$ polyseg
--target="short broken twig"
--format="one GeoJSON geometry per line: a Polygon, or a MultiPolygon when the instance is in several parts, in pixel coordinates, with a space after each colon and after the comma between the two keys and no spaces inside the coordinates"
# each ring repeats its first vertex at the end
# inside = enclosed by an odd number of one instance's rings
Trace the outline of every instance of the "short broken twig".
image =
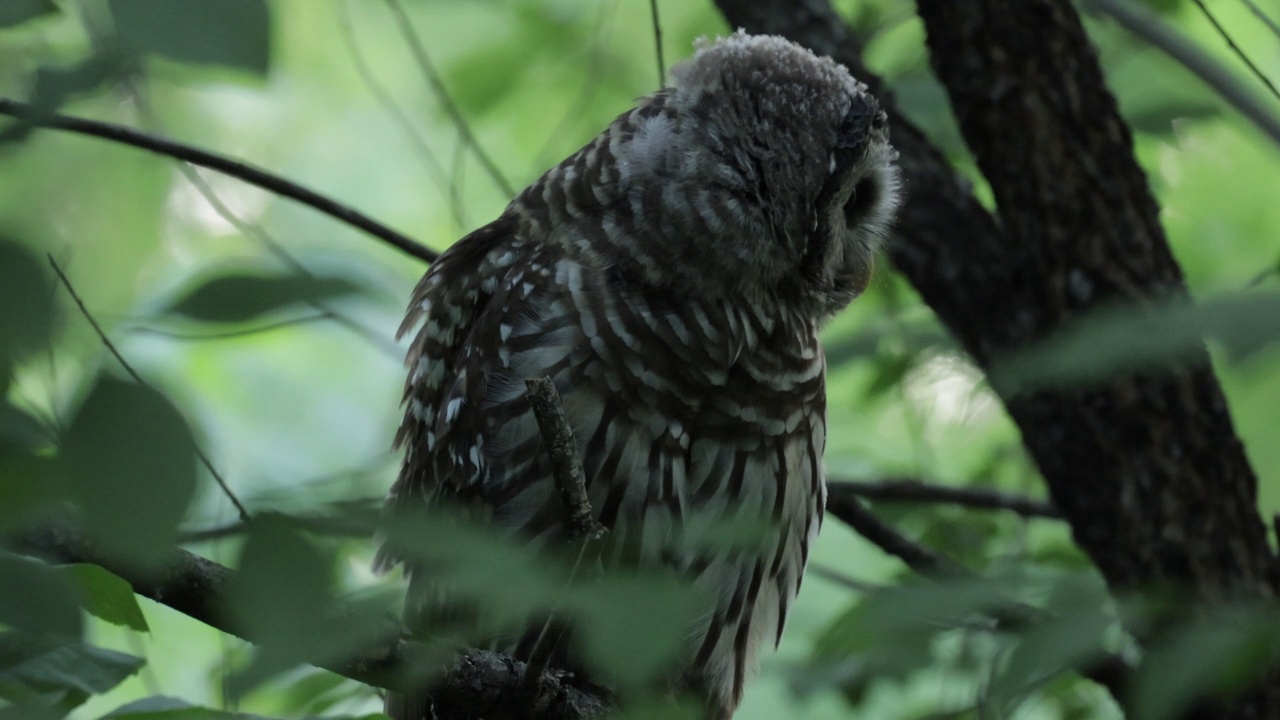
{"type": "Polygon", "coordinates": [[[526,381],[527,396],[550,457],[555,484],[560,497],[569,513],[568,530],[572,539],[589,539],[602,535],[605,530],[594,518],[587,494],[585,473],[574,435],[562,408],[560,396],[553,382],[545,377],[526,381]]]}

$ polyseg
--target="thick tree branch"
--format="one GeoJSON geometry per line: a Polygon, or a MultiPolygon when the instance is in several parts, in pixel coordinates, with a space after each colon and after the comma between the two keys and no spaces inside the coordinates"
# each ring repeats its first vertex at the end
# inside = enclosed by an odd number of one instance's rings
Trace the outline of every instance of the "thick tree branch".
{"type": "MultiPolygon", "coordinates": [[[[881,81],[863,67],[852,37],[826,0],[717,0],[730,23],[753,32],[779,33],[835,58],[876,89],[891,117],[909,194],[890,255],[952,333],[982,367],[1041,338],[1101,302],[1141,301],[1186,291],[1158,222],[1156,205],[1133,158],[1130,135],[1120,119],[1074,10],[1066,0],[919,1],[938,75],[949,90],[961,126],[1003,209],[999,223],[977,203],[943,158],[901,114],[881,81]]],[[[1072,525],[1077,539],[1114,587],[1129,588],[1162,581],[1186,586],[1205,598],[1239,593],[1271,594],[1275,567],[1256,508],[1256,483],[1231,422],[1222,394],[1203,356],[1175,373],[1120,378],[1089,391],[1046,392],[1004,399],[1048,485],[1056,507],[1072,525]]]]}
{"type": "MultiPolygon", "coordinates": [[[[500,654],[472,649],[459,655],[441,675],[432,690],[433,707],[439,720],[466,720],[480,716],[491,720],[586,720],[603,716],[610,705],[602,698],[575,687],[553,673],[544,674],[534,695],[521,688],[525,664],[500,654]]],[[[250,642],[256,641],[229,621],[221,610],[226,588],[235,571],[184,550],[175,549],[166,571],[155,577],[98,552],[82,535],[66,526],[49,525],[17,539],[16,550],[57,563],[89,563],[102,567],[127,581],[135,592],[207,625],[250,642]]],[[[422,645],[403,639],[404,633],[397,627],[389,626],[387,636],[395,639],[368,649],[360,657],[318,665],[325,669],[364,684],[391,690],[412,690],[411,668],[429,667],[429,653],[422,645]]]]}
{"type": "Polygon", "coordinates": [[[7,98],[0,98],[0,114],[22,119],[43,128],[56,129],[112,141],[217,171],[308,206],[369,234],[412,256],[432,263],[438,255],[435,251],[351,208],[297,184],[245,163],[126,127],[90,120],[40,112],[28,104],[7,98]]]}
{"type": "MultiPolygon", "coordinates": [[[[971,3],[918,0],[936,72],[948,90],[962,130],[994,192],[1005,233],[985,242],[1033,271],[1001,287],[1003,299],[979,316],[960,319],[955,329],[984,363],[1044,336],[1095,306],[1119,302],[1142,304],[1186,293],[1182,278],[1159,223],[1157,206],[1133,154],[1132,141],[1075,11],[1068,0],[987,0],[971,3]]],[[[1056,506],[1071,523],[1076,538],[1114,588],[1135,588],[1160,582],[1185,587],[1198,597],[1272,596],[1276,567],[1257,508],[1255,478],[1232,425],[1224,398],[1203,352],[1186,365],[1163,372],[1120,376],[1088,389],[1036,393],[1006,398],[1006,403],[1045,478],[1056,506]]]]}

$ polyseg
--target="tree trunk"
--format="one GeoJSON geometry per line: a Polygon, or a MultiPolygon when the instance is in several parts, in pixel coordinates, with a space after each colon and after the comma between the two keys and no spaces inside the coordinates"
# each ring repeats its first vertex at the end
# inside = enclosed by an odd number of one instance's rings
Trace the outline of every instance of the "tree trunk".
{"type": "MultiPolygon", "coordinates": [[[[895,264],[980,366],[989,370],[993,362],[1044,337],[1089,309],[1121,301],[1143,304],[1187,294],[1184,283],[1158,220],[1158,209],[1134,156],[1130,132],[1120,117],[1077,13],[1067,0],[918,0],[934,69],[947,90],[965,138],[993,190],[999,211],[994,218],[977,203],[943,158],[901,114],[881,82],[861,64],[856,43],[826,0],[717,0],[729,23],[752,32],[781,34],[841,61],[878,92],[892,119],[892,140],[901,152],[908,198],[890,254],[895,264]]],[[[1222,393],[1203,350],[1189,361],[1164,371],[1123,374],[1085,388],[1014,395],[1003,398],[1074,537],[1116,591],[1175,585],[1202,601],[1276,597],[1280,572],[1256,504],[1256,479],[1236,434],[1222,393]]],[[[1280,717],[1280,684],[1260,685],[1215,717],[1280,717]]]]}

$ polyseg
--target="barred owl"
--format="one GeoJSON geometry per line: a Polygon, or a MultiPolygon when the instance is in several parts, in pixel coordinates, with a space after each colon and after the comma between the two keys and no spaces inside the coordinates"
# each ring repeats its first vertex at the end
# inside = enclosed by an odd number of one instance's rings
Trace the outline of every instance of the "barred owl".
{"type": "MultiPolygon", "coordinates": [[[[671,681],[703,697],[713,718],[731,717],[762,645],[778,643],[822,519],[824,503],[825,361],[817,330],[867,287],[875,253],[897,208],[898,180],[883,111],[841,65],[780,38],[739,33],[699,47],[692,58],[672,69],[670,86],[640,100],[592,141],[523,190],[496,220],[465,237],[442,255],[418,284],[401,332],[419,328],[409,352],[405,418],[396,438],[406,455],[389,501],[391,509],[445,498],[480,507],[495,526],[527,542],[546,542],[563,534],[566,511],[556,493],[546,452],[525,395],[525,379],[550,376],[560,392],[581,453],[593,512],[610,533],[604,559],[667,567],[688,578],[708,601],[689,628],[687,650],[671,681]],[[676,540],[692,517],[763,519],[767,537],[754,551],[692,549],[676,540]]],[[[419,720],[411,703],[392,703],[393,715],[419,720]]]]}

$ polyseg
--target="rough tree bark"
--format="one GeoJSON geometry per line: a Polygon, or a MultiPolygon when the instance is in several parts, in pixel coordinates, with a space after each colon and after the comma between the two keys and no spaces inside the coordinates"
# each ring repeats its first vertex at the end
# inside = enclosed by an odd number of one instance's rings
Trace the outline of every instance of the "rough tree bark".
{"type": "MultiPolygon", "coordinates": [[[[918,0],[935,72],[946,88],[963,133],[996,197],[997,217],[987,213],[859,59],[859,48],[827,0],[716,0],[731,25],[786,36],[843,63],[876,90],[891,115],[894,144],[901,150],[908,196],[891,259],[980,366],[989,369],[997,360],[1047,335],[1090,308],[1116,301],[1143,303],[1186,294],[1185,285],[1158,221],[1158,210],[1079,17],[1068,0],[918,0]]],[[[1016,395],[1003,398],[1075,539],[1116,590],[1174,585],[1205,602],[1230,598],[1273,598],[1280,587],[1280,566],[1269,546],[1256,503],[1256,479],[1232,425],[1224,397],[1204,353],[1170,371],[1117,376],[1090,388],[1016,395]]],[[[1280,684],[1261,685],[1217,712],[1216,717],[1280,717],[1280,684]]]]}

